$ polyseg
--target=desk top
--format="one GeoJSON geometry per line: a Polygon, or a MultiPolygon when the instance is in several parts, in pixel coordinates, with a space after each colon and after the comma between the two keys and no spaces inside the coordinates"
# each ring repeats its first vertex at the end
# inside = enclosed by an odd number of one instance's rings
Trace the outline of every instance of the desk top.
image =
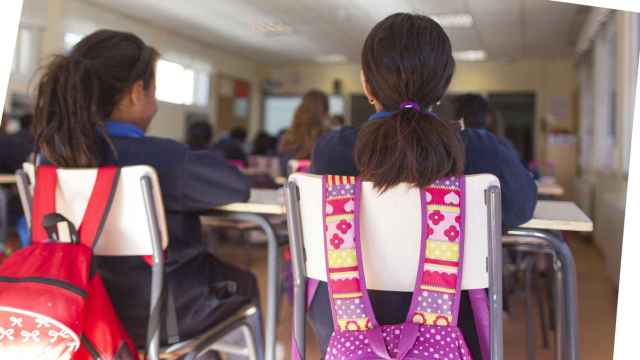
{"type": "Polygon", "coordinates": [[[15,175],[11,174],[0,174],[0,184],[14,184],[16,183],[16,179],[15,175]]]}
{"type": "Polygon", "coordinates": [[[538,189],[538,194],[545,196],[560,196],[564,195],[564,190],[563,186],[558,183],[555,177],[545,176],[536,181],[538,189]]]}
{"type": "MultiPolygon", "coordinates": [[[[534,213],[534,218],[528,222],[520,226],[522,228],[566,231],[589,232],[593,231],[593,223],[575,203],[569,201],[539,200],[534,213]]],[[[273,215],[282,215],[286,214],[283,190],[252,189],[249,201],[245,203],[233,203],[215,208],[215,210],[234,212],[244,212],[273,215]]]]}
{"type": "Polygon", "coordinates": [[[284,203],[284,194],[282,189],[273,190],[269,189],[252,189],[249,201],[245,203],[233,203],[215,208],[215,210],[233,212],[242,212],[273,215],[282,215],[286,214],[286,211],[284,203]]]}
{"type": "Polygon", "coordinates": [[[523,228],[538,229],[564,231],[593,232],[593,223],[575,203],[568,201],[538,200],[533,219],[519,227],[523,228]]]}

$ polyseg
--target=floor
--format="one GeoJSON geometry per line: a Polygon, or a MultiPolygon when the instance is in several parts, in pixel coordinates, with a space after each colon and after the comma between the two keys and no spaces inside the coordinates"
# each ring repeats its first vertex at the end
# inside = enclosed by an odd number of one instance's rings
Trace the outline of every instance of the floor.
{"type": "MultiPolygon", "coordinates": [[[[591,242],[575,236],[568,237],[576,262],[578,275],[579,313],[579,326],[580,358],[584,360],[612,359],[616,309],[616,291],[612,281],[606,278],[602,256],[591,242]]],[[[505,359],[526,359],[526,348],[524,303],[525,297],[521,294],[516,294],[511,299],[511,310],[504,318],[504,335],[505,359]]],[[[266,300],[266,250],[262,246],[240,247],[224,245],[220,249],[220,256],[241,266],[246,266],[248,253],[253,272],[257,274],[262,293],[262,298],[266,300]]],[[[287,299],[283,297],[282,310],[278,324],[278,359],[289,359],[291,328],[290,308],[287,299]]],[[[537,321],[534,325],[536,344],[536,359],[540,360],[553,359],[553,332],[549,333],[550,347],[543,350],[540,327],[537,321]]],[[[312,330],[307,326],[307,358],[319,359],[319,349],[315,341],[312,330]]],[[[539,319],[536,311],[534,318],[539,319]]]]}

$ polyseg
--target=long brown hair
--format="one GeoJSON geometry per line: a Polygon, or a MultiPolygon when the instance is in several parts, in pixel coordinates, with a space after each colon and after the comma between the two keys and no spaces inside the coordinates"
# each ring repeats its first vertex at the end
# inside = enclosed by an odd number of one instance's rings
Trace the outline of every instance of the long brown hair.
{"type": "Polygon", "coordinates": [[[390,16],[375,25],[367,37],[362,50],[362,68],[370,93],[386,111],[395,111],[387,118],[368,123],[359,131],[355,151],[355,163],[362,178],[371,181],[382,191],[401,182],[406,182],[419,187],[423,187],[442,177],[461,174],[464,168],[464,148],[458,129],[449,122],[443,121],[427,110],[443,96],[449,85],[455,66],[450,41],[443,29],[434,20],[422,15],[399,13],[390,16]],[[409,101],[418,104],[422,110],[400,108],[402,103],[409,101]]]}
{"type": "Polygon", "coordinates": [[[304,96],[301,103],[296,110],[291,128],[283,135],[282,141],[279,147],[279,152],[284,153],[291,152],[295,152],[294,157],[298,159],[309,159],[317,138],[321,135],[324,130],[324,121],[329,109],[328,97],[323,91],[313,89],[307,92],[304,96]]]}
{"type": "Polygon", "coordinates": [[[33,132],[37,149],[46,159],[59,166],[68,167],[92,167],[97,165],[98,132],[110,143],[109,138],[104,127],[104,122],[111,114],[125,92],[137,81],[143,81],[144,90],[148,90],[155,76],[155,66],[159,53],[134,34],[109,30],[99,30],[89,35],[76,44],[68,55],[57,55],[45,66],[43,75],[38,84],[34,116],[33,132]]]}

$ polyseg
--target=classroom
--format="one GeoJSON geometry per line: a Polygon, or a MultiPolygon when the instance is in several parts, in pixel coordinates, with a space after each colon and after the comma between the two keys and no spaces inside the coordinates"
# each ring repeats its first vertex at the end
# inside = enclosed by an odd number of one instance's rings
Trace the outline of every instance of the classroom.
{"type": "Polygon", "coordinates": [[[640,38],[640,14],[546,0],[262,0],[210,1],[108,0],[23,0],[0,131],[0,359],[198,359],[202,360],[397,359],[610,359],[613,351],[640,38]]]}

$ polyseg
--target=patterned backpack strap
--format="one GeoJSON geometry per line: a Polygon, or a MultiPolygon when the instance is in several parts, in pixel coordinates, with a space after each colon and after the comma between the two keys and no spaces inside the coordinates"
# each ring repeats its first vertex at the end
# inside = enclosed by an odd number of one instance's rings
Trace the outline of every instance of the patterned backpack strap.
{"type": "Polygon", "coordinates": [[[447,326],[457,324],[462,269],[464,234],[464,177],[451,177],[439,180],[421,191],[422,223],[422,231],[421,252],[424,256],[424,263],[418,274],[408,321],[420,324],[447,326]]]}
{"type": "Polygon", "coordinates": [[[359,228],[358,217],[360,190],[360,181],[356,177],[338,176],[323,176],[323,200],[324,208],[323,215],[325,238],[325,250],[328,286],[335,332],[348,330],[362,331],[375,326],[375,321],[365,286],[363,281],[364,277],[362,270],[360,248],[358,244],[359,228]]]}

